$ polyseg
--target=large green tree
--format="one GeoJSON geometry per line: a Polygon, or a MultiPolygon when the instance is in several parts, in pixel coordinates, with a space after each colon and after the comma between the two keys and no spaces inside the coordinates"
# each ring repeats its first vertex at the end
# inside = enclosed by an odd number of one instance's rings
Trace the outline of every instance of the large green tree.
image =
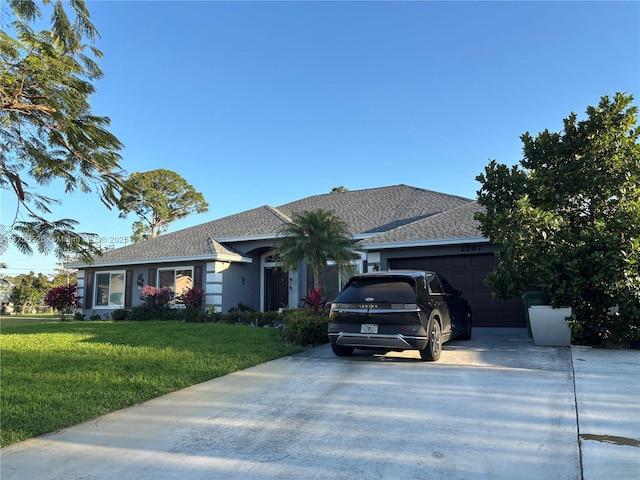
{"type": "Polygon", "coordinates": [[[22,274],[12,277],[8,279],[12,286],[9,300],[20,313],[27,313],[33,311],[35,307],[41,305],[45,294],[51,287],[51,283],[45,275],[41,273],[36,274],[31,271],[28,275],[22,274]]]}
{"type": "Polygon", "coordinates": [[[59,1],[10,0],[1,5],[0,56],[0,187],[13,193],[17,201],[16,216],[0,235],[0,251],[4,251],[11,241],[25,254],[33,254],[33,245],[41,253],[55,252],[61,259],[70,251],[89,261],[99,250],[91,235],[76,233],[77,220],[69,218],[54,220],[47,218],[51,212],[50,207],[61,202],[38,193],[33,189],[59,178],[64,184],[64,191],[96,192],[107,207],[115,205],[122,175],[119,165],[122,143],[107,130],[109,118],[92,113],[89,99],[94,90],[93,82],[102,77],[102,72],[95,61],[103,55],[92,44],[98,34],[83,0],[59,1]],[[38,4],[51,10],[50,29],[35,31],[34,26],[43,17],[38,4]],[[6,18],[13,19],[5,24],[6,18]]]}
{"type": "Polygon", "coordinates": [[[356,241],[352,239],[349,233],[347,224],[333,212],[321,209],[292,214],[292,223],[285,224],[279,233],[281,237],[277,248],[283,267],[296,270],[301,261],[307,262],[313,269],[314,287],[319,287],[321,283],[321,277],[329,260],[334,261],[339,268],[343,268],[359,256],[355,253],[356,241]]]}
{"type": "Polygon", "coordinates": [[[121,211],[120,217],[124,218],[130,213],[134,213],[141,219],[133,223],[133,234],[131,238],[133,242],[155,237],[166,231],[170,223],[194,213],[205,213],[208,209],[208,204],[205,200],[203,195],[199,192],[177,173],[164,169],[158,169],[153,171],[143,172],[135,172],[125,181],[123,193],[118,203],[118,207],[121,211]]]}
{"type": "Polygon", "coordinates": [[[564,131],[556,133],[545,130],[533,138],[528,132],[521,136],[524,157],[519,164],[510,168],[493,160],[477,178],[482,185],[477,195],[486,212],[477,215],[483,234],[505,248],[499,255],[499,262],[488,278],[488,283],[501,298],[515,298],[531,287],[540,287],[548,293],[553,306],[572,306],[574,319],[574,341],[589,343],[613,342],[620,343],[640,338],[640,156],[638,110],[631,95],[617,93],[613,99],[604,95],[598,105],[586,108],[587,118],[581,122],[573,112],[564,121],[564,131]]]}

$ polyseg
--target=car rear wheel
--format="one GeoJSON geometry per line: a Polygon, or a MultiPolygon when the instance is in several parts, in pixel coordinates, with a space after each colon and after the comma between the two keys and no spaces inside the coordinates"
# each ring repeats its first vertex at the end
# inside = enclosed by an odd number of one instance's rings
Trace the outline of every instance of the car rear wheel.
{"type": "Polygon", "coordinates": [[[343,346],[339,345],[331,344],[331,348],[332,348],[334,354],[338,356],[349,356],[353,353],[354,349],[354,347],[343,346]]]}
{"type": "Polygon", "coordinates": [[[442,346],[442,342],[440,325],[437,320],[433,319],[431,323],[429,331],[429,338],[428,342],[426,346],[423,350],[420,350],[420,355],[423,361],[437,361],[440,357],[442,346]]]}
{"type": "Polygon", "coordinates": [[[468,311],[466,317],[466,324],[464,333],[459,337],[463,340],[471,340],[472,336],[472,316],[470,311],[468,311]]]}

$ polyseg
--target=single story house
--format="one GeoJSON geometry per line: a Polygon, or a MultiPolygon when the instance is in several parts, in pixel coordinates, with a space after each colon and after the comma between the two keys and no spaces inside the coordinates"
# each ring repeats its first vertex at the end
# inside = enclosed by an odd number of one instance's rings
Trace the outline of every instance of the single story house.
{"type": "Polygon", "coordinates": [[[92,264],[73,262],[66,266],[78,269],[78,287],[84,314],[107,316],[116,309],[129,308],[141,304],[140,289],[146,285],[169,287],[178,292],[187,287],[202,288],[206,295],[206,306],[224,312],[241,304],[260,312],[299,306],[313,279],[308,267],[301,264],[297,270],[283,271],[275,247],[280,229],[294,213],[322,208],[332,211],[345,221],[353,237],[359,241],[359,257],[348,272],[339,272],[335,266],[328,264],[323,281],[323,290],[328,298],[335,296],[351,274],[378,269],[412,268],[434,270],[445,276],[471,302],[475,326],[525,326],[523,301],[502,302],[495,299],[483,282],[494,263],[494,253],[498,248],[481,235],[474,215],[481,207],[471,199],[403,185],[315,195],[276,207],[263,206],[113,250],[106,251],[92,264]]]}

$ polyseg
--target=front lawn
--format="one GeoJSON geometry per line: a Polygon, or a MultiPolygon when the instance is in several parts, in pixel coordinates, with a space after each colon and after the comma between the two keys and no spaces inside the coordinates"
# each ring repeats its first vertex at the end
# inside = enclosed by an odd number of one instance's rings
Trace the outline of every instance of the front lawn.
{"type": "Polygon", "coordinates": [[[16,326],[30,325],[53,322],[59,322],[60,318],[59,315],[51,314],[13,314],[11,315],[0,315],[0,331],[3,329],[16,326]]]}
{"type": "Polygon", "coordinates": [[[3,325],[0,334],[1,367],[0,388],[0,413],[2,420],[0,447],[54,431],[192,385],[277,358],[301,351],[301,347],[282,341],[280,330],[213,323],[164,322],[79,322],[38,324],[7,328],[3,325]]]}

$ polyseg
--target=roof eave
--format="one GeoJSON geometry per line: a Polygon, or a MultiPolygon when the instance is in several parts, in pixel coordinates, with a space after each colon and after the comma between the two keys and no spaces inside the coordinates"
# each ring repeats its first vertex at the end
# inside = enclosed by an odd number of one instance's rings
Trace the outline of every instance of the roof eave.
{"type": "Polygon", "coordinates": [[[142,259],[131,261],[122,261],[96,262],[92,264],[86,263],[79,263],[73,262],[65,264],[65,268],[79,269],[97,267],[108,267],[128,265],[143,265],[161,263],[175,263],[198,260],[213,261],[248,263],[254,262],[251,258],[239,255],[225,254],[210,254],[206,256],[199,255],[195,256],[163,258],[142,259]]]}
{"type": "Polygon", "coordinates": [[[484,237],[464,237],[462,238],[439,239],[431,240],[422,240],[399,242],[371,243],[367,244],[363,244],[359,247],[363,250],[399,249],[404,248],[427,247],[476,243],[490,243],[490,240],[484,237]]]}
{"type": "Polygon", "coordinates": [[[268,240],[278,238],[279,235],[276,233],[269,233],[271,234],[253,235],[246,236],[228,237],[216,237],[214,240],[221,244],[226,243],[234,243],[251,241],[268,240]]]}

